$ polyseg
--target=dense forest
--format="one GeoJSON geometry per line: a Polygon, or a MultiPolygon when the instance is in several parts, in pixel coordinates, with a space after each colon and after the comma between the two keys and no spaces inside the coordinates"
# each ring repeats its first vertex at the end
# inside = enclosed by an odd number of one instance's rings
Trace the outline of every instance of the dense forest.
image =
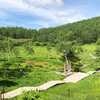
{"type": "Polygon", "coordinates": [[[86,20],[80,21],[75,23],[71,23],[66,25],[59,26],[54,28],[43,28],[38,30],[32,29],[27,29],[19,27],[1,27],[0,30],[0,37],[1,39],[5,37],[8,37],[16,39],[30,39],[35,42],[38,42],[36,41],[46,44],[51,43],[49,44],[54,44],[54,45],[58,43],[70,41],[70,42],[82,44],[93,43],[99,40],[100,36],[100,17],[95,17],[97,18],[94,18],[86,20]]]}

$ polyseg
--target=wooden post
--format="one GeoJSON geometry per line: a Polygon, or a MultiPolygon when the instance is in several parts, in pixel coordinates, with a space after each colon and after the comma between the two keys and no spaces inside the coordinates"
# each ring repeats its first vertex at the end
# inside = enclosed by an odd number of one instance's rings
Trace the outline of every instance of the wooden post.
{"type": "Polygon", "coordinates": [[[1,96],[1,99],[0,100],[4,100],[4,99],[5,87],[3,85],[3,89],[1,93],[0,92],[1,96]]]}
{"type": "Polygon", "coordinates": [[[71,64],[70,61],[68,61],[67,55],[65,51],[64,53],[65,61],[64,68],[64,72],[65,76],[70,75],[72,72],[71,64]]]}
{"type": "Polygon", "coordinates": [[[0,100],[2,100],[2,94],[0,90],[0,100]]]}

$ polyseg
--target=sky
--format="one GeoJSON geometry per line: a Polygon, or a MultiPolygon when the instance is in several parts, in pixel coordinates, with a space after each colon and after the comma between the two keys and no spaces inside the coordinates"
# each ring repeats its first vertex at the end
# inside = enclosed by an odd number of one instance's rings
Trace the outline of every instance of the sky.
{"type": "Polygon", "coordinates": [[[39,28],[52,27],[61,25],[78,21],[89,18],[97,16],[100,16],[100,0],[0,0],[0,26],[6,26],[13,27],[15,26],[29,28],[39,28]]]}

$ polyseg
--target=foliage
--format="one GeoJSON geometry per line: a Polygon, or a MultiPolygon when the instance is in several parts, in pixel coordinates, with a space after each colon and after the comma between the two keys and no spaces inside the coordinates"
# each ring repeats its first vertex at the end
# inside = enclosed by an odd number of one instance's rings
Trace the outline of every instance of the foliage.
{"type": "Polygon", "coordinates": [[[98,45],[100,45],[100,38],[99,38],[96,43],[98,45]]]}
{"type": "Polygon", "coordinates": [[[21,96],[20,100],[38,100],[39,98],[40,97],[38,92],[31,92],[33,93],[29,92],[27,94],[26,92],[24,96],[21,96]]]}
{"type": "MultiPolygon", "coordinates": [[[[46,91],[42,92],[36,92],[38,93],[30,92],[30,95],[29,93],[28,97],[32,97],[32,96],[37,94],[39,98],[34,100],[100,100],[100,92],[99,94],[100,88],[98,88],[100,84],[100,78],[99,80],[100,73],[97,73],[85,79],[80,81],[81,82],[78,82],[75,84],[70,83],[56,86],[56,87],[51,88],[46,91]]],[[[18,98],[13,98],[13,100],[19,99],[17,100],[24,100],[19,98],[24,97],[28,96],[25,94],[24,94],[21,96],[16,97],[18,98]]],[[[29,98],[28,100],[30,100],[29,98]]]]}
{"type": "Polygon", "coordinates": [[[72,23],[65,25],[60,26],[52,28],[43,28],[38,30],[32,29],[27,29],[20,27],[1,27],[0,30],[0,36],[2,36],[1,40],[4,37],[10,37],[16,39],[32,39],[33,42],[41,42],[46,44],[50,43],[51,44],[56,44],[62,42],[66,43],[67,42],[72,41],[70,42],[74,41],[76,43],[84,44],[91,43],[95,43],[100,37],[100,28],[99,30],[100,24],[100,17],[95,17],[97,18],[94,18],[86,20],[80,21],[81,22],[72,23]]]}
{"type": "MultiPolygon", "coordinates": [[[[80,71],[80,67],[83,65],[80,63],[80,59],[75,51],[76,51],[76,47],[74,47],[72,42],[67,42],[69,43],[59,43],[61,44],[57,46],[58,50],[62,52],[62,54],[63,54],[61,58],[65,63],[66,58],[65,60],[65,56],[66,56],[68,61],[71,63],[73,70],[74,71],[80,71]]],[[[78,47],[78,49],[79,49],[79,48],[78,47]]]]}
{"type": "Polygon", "coordinates": [[[97,46],[96,50],[95,51],[96,60],[95,58],[96,63],[96,67],[97,65],[100,69],[100,46],[97,46]]]}
{"type": "MultiPolygon", "coordinates": [[[[68,59],[71,61],[73,68],[74,71],[81,71],[79,70],[85,71],[94,70],[100,65],[99,60],[100,62],[100,50],[99,46],[100,38],[100,17],[96,17],[98,18],[94,18],[78,22],[60,26],[52,28],[44,28],[37,30],[31,29],[27,29],[20,27],[0,27],[0,81],[2,81],[2,79],[6,80],[6,75],[9,80],[9,78],[16,83],[19,83],[15,86],[7,87],[7,91],[21,86],[25,86],[29,85],[31,86],[41,84],[49,80],[58,79],[62,79],[63,77],[61,76],[56,74],[55,72],[63,69],[63,64],[64,62],[60,59],[64,50],[67,52],[68,59]],[[94,55],[93,57],[94,54],[97,58],[98,59],[94,60],[94,55]],[[96,65],[97,63],[98,61],[98,66],[96,65]],[[96,46],[95,42],[96,43],[98,44],[96,46]]],[[[56,100],[58,97],[56,98],[55,96],[56,100]]]]}
{"type": "MultiPolygon", "coordinates": [[[[1,52],[2,56],[0,56],[0,81],[4,80],[8,80],[13,81],[17,83],[15,86],[6,87],[6,91],[10,90],[15,89],[21,86],[31,86],[41,84],[48,81],[48,80],[61,79],[64,77],[59,75],[58,76],[55,72],[62,68],[62,61],[59,60],[59,54],[61,54],[57,52],[56,48],[52,47],[40,46],[34,46],[31,44],[30,46],[28,45],[19,46],[15,46],[11,52],[10,53],[9,61],[8,62],[7,55],[8,53],[3,52],[3,54],[0,50],[0,54],[1,52]],[[29,52],[27,48],[26,47],[31,47],[33,51],[34,49],[34,54],[33,52],[29,52]]],[[[0,90],[2,90],[2,87],[0,87],[0,90]]],[[[3,84],[2,85],[3,87],[3,84]]]]}

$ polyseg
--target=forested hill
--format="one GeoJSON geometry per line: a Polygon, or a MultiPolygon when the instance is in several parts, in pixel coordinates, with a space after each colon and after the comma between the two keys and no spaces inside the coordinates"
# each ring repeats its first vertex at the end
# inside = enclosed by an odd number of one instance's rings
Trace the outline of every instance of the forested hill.
{"type": "Polygon", "coordinates": [[[72,23],[56,27],[52,28],[43,28],[39,30],[27,29],[19,27],[1,27],[0,30],[0,37],[4,36],[3,37],[9,36],[8,37],[20,39],[19,38],[23,39],[21,38],[28,39],[26,38],[30,39],[30,38],[34,41],[36,41],[46,43],[51,43],[55,44],[59,42],[65,42],[70,41],[76,43],[80,43],[84,44],[89,43],[93,43],[97,41],[100,37],[100,17],[94,17],[96,18],[92,18],[87,20],[80,21],[75,23],[72,23]]]}

